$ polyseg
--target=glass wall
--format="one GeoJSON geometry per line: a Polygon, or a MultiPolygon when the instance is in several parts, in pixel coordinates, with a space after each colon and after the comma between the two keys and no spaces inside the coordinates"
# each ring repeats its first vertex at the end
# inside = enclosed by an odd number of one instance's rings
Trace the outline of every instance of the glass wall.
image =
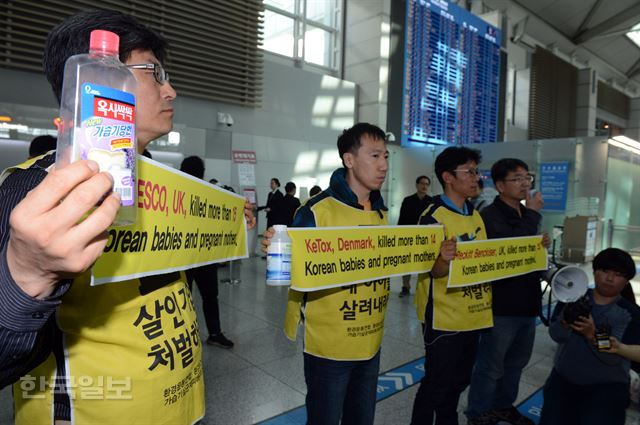
{"type": "Polygon", "coordinates": [[[640,256],[640,154],[614,146],[610,146],[607,173],[607,188],[604,211],[605,223],[605,236],[609,245],[616,247],[623,247],[640,256]]]}

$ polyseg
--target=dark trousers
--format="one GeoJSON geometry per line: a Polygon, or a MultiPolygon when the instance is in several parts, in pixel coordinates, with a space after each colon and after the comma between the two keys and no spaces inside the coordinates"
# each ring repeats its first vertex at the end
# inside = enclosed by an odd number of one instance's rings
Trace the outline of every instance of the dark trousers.
{"type": "Polygon", "coordinates": [[[304,371],[307,388],[306,402],[307,418],[307,425],[372,425],[374,421],[377,385],[380,359],[380,351],[372,359],[356,361],[338,361],[317,357],[304,352],[304,371]]]}
{"type": "Polygon", "coordinates": [[[625,425],[626,409],[629,403],[629,383],[619,383],[584,385],[575,385],[557,373],[554,368],[547,380],[543,389],[544,402],[539,425],[625,425]]]}
{"type": "Polygon", "coordinates": [[[448,332],[433,330],[429,325],[425,332],[425,375],[420,384],[414,403],[411,424],[416,425],[432,425],[435,416],[436,425],[458,425],[458,420],[457,408],[460,395],[469,384],[472,370],[478,349],[479,331],[456,332],[448,332]]]}
{"type": "Polygon", "coordinates": [[[218,299],[218,287],[217,264],[212,264],[191,269],[186,271],[187,282],[191,291],[192,289],[192,282],[195,281],[202,298],[203,311],[209,335],[214,335],[221,332],[218,299]]]}
{"type": "Polygon", "coordinates": [[[484,413],[493,410],[510,409],[517,398],[522,370],[528,363],[531,357],[535,339],[536,317],[500,316],[494,315],[494,327],[481,332],[478,353],[471,379],[471,385],[468,396],[467,417],[474,420],[484,413]]]}

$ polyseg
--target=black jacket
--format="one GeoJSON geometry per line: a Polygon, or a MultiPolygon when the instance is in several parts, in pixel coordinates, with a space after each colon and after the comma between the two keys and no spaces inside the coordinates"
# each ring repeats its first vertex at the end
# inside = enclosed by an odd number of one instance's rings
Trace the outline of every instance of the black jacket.
{"type": "Polygon", "coordinates": [[[274,192],[269,192],[267,202],[265,208],[268,208],[269,210],[266,215],[267,217],[267,227],[277,224],[281,224],[283,223],[278,223],[280,214],[281,205],[283,200],[283,196],[282,192],[278,189],[274,192]]]}
{"type": "MultiPolygon", "coordinates": [[[[541,305],[540,272],[532,272],[525,275],[493,281],[493,314],[500,316],[520,316],[533,317],[538,315],[541,305]]],[[[498,195],[492,204],[483,209],[481,215],[485,224],[487,235],[489,239],[512,237],[529,236],[538,234],[542,216],[537,212],[520,205],[521,216],[518,215],[517,211],[502,201],[498,195]]]]}
{"type": "Polygon", "coordinates": [[[273,224],[283,224],[289,226],[292,224],[294,215],[296,211],[301,204],[298,198],[288,194],[285,194],[280,206],[279,215],[275,223],[273,224]]]}
{"type": "Polygon", "coordinates": [[[398,223],[398,225],[414,225],[418,224],[418,221],[421,214],[431,202],[432,198],[427,195],[421,200],[419,199],[417,193],[404,198],[401,208],[398,223]]]}

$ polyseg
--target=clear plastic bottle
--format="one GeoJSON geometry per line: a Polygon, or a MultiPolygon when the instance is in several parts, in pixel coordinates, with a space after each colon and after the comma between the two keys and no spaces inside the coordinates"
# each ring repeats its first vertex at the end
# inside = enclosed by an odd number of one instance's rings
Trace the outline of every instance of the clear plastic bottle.
{"type": "Polygon", "coordinates": [[[275,233],[271,240],[267,253],[267,261],[266,284],[274,286],[283,286],[290,285],[291,277],[291,240],[288,235],[286,225],[274,225],[275,233]]]}
{"type": "Polygon", "coordinates": [[[114,182],[114,190],[121,195],[121,207],[113,225],[125,225],[135,223],[137,206],[135,189],[136,181],[136,167],[135,102],[136,81],[134,75],[119,59],[119,37],[113,33],[101,30],[95,30],[91,33],[89,54],[73,55],[66,61],[61,95],[60,112],[61,124],[59,128],[57,146],[56,166],[60,168],[78,160],[91,159],[98,163],[101,171],[107,171],[112,175],[114,182]]]}

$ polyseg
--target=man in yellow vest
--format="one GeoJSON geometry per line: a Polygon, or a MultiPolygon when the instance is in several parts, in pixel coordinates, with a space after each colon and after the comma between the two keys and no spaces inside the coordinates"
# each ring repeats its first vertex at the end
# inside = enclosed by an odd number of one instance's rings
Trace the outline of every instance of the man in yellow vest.
{"type": "MultiPolygon", "coordinates": [[[[201,361],[201,343],[195,314],[183,273],[173,273],[94,287],[90,286],[87,270],[101,253],[107,241],[106,229],[113,221],[120,205],[119,197],[111,192],[113,183],[108,173],[99,173],[95,161],[80,161],[59,170],[49,170],[56,157],[50,154],[15,168],[0,187],[0,295],[4,299],[0,308],[0,385],[4,386],[22,377],[14,388],[17,424],[44,424],[59,420],[70,420],[76,423],[123,423],[192,424],[204,416],[204,386],[201,361]],[[93,209],[99,200],[109,193],[100,206],[93,209]]],[[[159,35],[130,16],[114,11],[84,11],[68,18],[52,30],[48,37],[44,54],[45,72],[56,96],[60,100],[64,63],[71,55],[88,52],[89,33],[96,28],[111,31],[120,37],[120,58],[126,65],[138,65],[132,71],[136,79],[136,138],[140,153],[150,141],[171,131],[175,93],[162,66],[167,42],[159,35]]]]}
{"type": "MultiPolygon", "coordinates": [[[[389,295],[389,278],[375,281],[306,293],[290,289],[285,321],[285,334],[295,341],[298,323],[304,323],[304,373],[307,386],[306,405],[308,425],[334,425],[373,424],[384,317],[389,295]]],[[[360,123],[345,131],[338,139],[338,148],[344,167],[334,171],[328,189],[311,198],[297,210],[292,227],[326,227],[388,224],[387,211],[380,193],[388,168],[388,153],[385,141],[385,134],[379,127],[366,123],[360,123]]],[[[263,244],[265,251],[273,234],[273,230],[266,230],[263,244]]]]}
{"type": "Polygon", "coordinates": [[[435,196],[420,218],[420,224],[443,224],[446,239],[442,244],[440,254],[430,272],[419,276],[415,299],[418,318],[424,323],[425,361],[425,376],[420,384],[413,407],[412,424],[432,424],[435,415],[436,425],[458,425],[457,407],[460,394],[468,386],[478,347],[479,329],[492,327],[491,292],[490,284],[481,284],[464,288],[448,289],[447,285],[450,262],[456,255],[456,242],[487,239],[484,223],[480,215],[467,200],[478,191],[480,152],[464,147],[449,147],[437,155],[435,163],[435,173],[444,190],[442,195],[435,196]]]}

